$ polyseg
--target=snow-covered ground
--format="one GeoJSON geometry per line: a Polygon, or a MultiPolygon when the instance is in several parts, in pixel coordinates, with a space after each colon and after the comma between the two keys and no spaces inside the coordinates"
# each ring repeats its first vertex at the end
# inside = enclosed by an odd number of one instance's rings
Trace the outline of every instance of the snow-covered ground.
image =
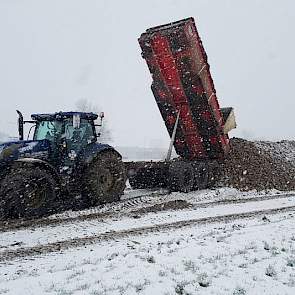
{"type": "Polygon", "coordinates": [[[256,211],[295,206],[295,195],[284,198],[259,201],[250,201],[245,204],[243,203],[219,205],[212,206],[205,208],[199,207],[173,211],[169,211],[150,213],[141,216],[137,215],[135,217],[115,215],[105,219],[97,218],[83,221],[77,220],[70,223],[51,225],[39,228],[28,228],[20,230],[4,232],[0,233],[0,256],[3,251],[12,250],[16,250],[25,247],[34,247],[62,241],[66,241],[72,239],[90,237],[105,233],[123,231],[154,226],[177,223],[182,221],[199,220],[204,218],[208,218],[256,211]]]}
{"type": "Polygon", "coordinates": [[[125,238],[109,242],[105,242],[70,251],[5,263],[1,264],[0,294],[181,294],[294,294],[295,286],[295,231],[294,215],[287,214],[274,216],[267,220],[258,219],[220,224],[213,224],[187,228],[178,230],[125,238]]]}
{"type": "MultiPolygon", "coordinates": [[[[26,255],[5,261],[5,255],[0,262],[0,294],[154,294],[232,294],[236,295],[249,294],[295,294],[295,214],[293,209],[284,213],[268,215],[258,215],[251,218],[219,221],[213,221],[206,223],[193,223],[189,226],[170,228],[160,227],[155,231],[146,231],[144,227],[155,227],[176,222],[218,216],[276,208],[285,208],[295,205],[295,197],[291,195],[283,198],[275,198],[267,200],[232,204],[210,204],[206,201],[209,191],[198,192],[199,199],[205,207],[192,207],[181,210],[153,212],[134,218],[126,216],[119,218],[94,219],[47,226],[27,228],[0,233],[1,253],[17,251],[31,247],[42,247],[58,241],[68,241],[76,238],[91,237],[108,232],[113,238],[95,240],[92,244],[79,245],[51,253],[47,253],[34,256],[26,255]],[[129,229],[128,233],[121,236],[115,234],[120,231],[129,229]],[[142,231],[131,232],[133,228],[142,228],[142,231]]],[[[232,197],[223,196],[218,200],[249,198],[250,195],[241,194],[240,198],[231,190],[224,190],[232,193],[232,197]]],[[[193,196],[189,194],[187,201],[193,196]]]]}

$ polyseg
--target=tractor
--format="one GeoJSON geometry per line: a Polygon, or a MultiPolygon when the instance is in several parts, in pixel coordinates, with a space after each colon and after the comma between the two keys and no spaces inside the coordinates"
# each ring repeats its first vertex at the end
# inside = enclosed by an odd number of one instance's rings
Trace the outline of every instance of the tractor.
{"type": "Polygon", "coordinates": [[[99,143],[98,140],[100,135],[97,131],[97,126],[101,126],[103,118],[103,112],[100,116],[100,124],[95,123],[99,116],[93,113],[79,112],[59,112],[51,114],[31,114],[31,121],[24,121],[23,116],[18,110],[18,124],[19,140],[4,143],[0,145],[0,218],[31,218],[44,216],[57,211],[61,205],[68,204],[73,208],[79,204],[86,207],[119,200],[125,188],[126,176],[124,165],[121,155],[111,145],[99,143]],[[28,139],[24,141],[24,125],[28,123],[32,124],[29,132],[28,139]],[[34,128],[33,140],[29,140],[29,135],[34,128]]]}

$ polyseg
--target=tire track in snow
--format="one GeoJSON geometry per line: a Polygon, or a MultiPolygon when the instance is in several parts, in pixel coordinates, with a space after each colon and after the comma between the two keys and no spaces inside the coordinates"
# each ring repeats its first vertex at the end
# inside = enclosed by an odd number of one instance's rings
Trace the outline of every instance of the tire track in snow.
{"type": "MultiPolygon", "coordinates": [[[[0,225],[0,233],[26,228],[38,228],[48,226],[54,226],[64,224],[69,224],[76,221],[83,221],[97,219],[105,220],[111,218],[126,217],[130,217],[130,215],[136,215],[139,211],[141,215],[145,214],[145,208],[148,214],[152,206],[169,201],[169,194],[165,191],[154,191],[149,194],[145,194],[131,198],[127,198],[116,203],[107,204],[98,208],[92,208],[84,211],[82,215],[77,212],[69,212],[77,214],[71,214],[65,218],[58,218],[58,216],[53,218],[46,218],[27,220],[22,219],[18,220],[10,220],[0,225]],[[100,211],[106,207],[105,206],[109,207],[107,211],[100,211]],[[142,205],[148,205],[143,208],[142,205]]],[[[235,204],[254,202],[258,202],[264,200],[285,199],[283,198],[295,197],[295,193],[282,193],[284,194],[270,195],[266,195],[234,199],[204,202],[190,206],[194,209],[203,208],[207,208],[220,205],[235,204]]],[[[160,210],[155,210],[154,212],[162,211],[160,210]]],[[[178,210],[176,209],[172,211],[178,210]]]]}
{"type": "Polygon", "coordinates": [[[141,194],[134,197],[129,198],[125,196],[124,199],[114,203],[109,203],[93,208],[77,211],[70,211],[46,217],[34,219],[9,219],[4,221],[0,221],[0,232],[6,232],[12,230],[16,230],[29,227],[31,228],[35,228],[43,226],[52,226],[57,225],[63,223],[70,223],[74,221],[81,220],[81,221],[94,219],[101,218],[110,217],[116,213],[121,215],[125,211],[131,210],[132,208],[141,206],[145,204],[155,204],[154,199],[158,202],[164,201],[168,195],[167,190],[160,190],[156,191],[153,191],[149,193],[146,192],[141,194]]]}
{"type": "Polygon", "coordinates": [[[32,260],[31,256],[42,255],[67,250],[73,248],[83,247],[100,242],[126,238],[132,236],[147,234],[163,231],[175,230],[184,227],[201,224],[228,222],[233,221],[261,217],[267,215],[271,215],[295,211],[295,205],[283,207],[264,210],[256,210],[243,213],[238,213],[201,218],[166,223],[158,225],[154,225],[132,228],[127,230],[111,231],[80,238],[76,238],[32,247],[22,248],[15,250],[7,250],[0,253],[0,263],[4,263],[12,260],[29,257],[32,260]]]}

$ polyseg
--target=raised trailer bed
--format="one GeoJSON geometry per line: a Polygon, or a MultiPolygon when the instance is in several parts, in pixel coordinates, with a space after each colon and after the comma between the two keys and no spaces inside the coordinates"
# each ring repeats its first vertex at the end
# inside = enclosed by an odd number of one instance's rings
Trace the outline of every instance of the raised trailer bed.
{"type": "Polygon", "coordinates": [[[180,158],[175,160],[146,165],[139,162],[129,175],[130,183],[136,187],[138,183],[148,186],[154,184],[152,175],[157,175],[156,178],[160,178],[159,173],[165,181],[159,182],[176,190],[188,191],[194,188],[204,188],[209,182],[211,165],[216,169],[216,163],[224,158],[229,151],[230,147],[228,133],[235,126],[235,122],[232,108],[220,109],[206,54],[196,28],[193,17],[182,20],[164,25],[151,28],[141,35],[139,39],[143,57],[146,61],[152,76],[152,83],[151,88],[163,119],[176,151],[180,158]],[[188,184],[185,188],[181,187],[184,182],[188,184]],[[176,133],[172,134],[175,128],[176,133]],[[162,165],[162,170],[158,168],[162,165]]]}

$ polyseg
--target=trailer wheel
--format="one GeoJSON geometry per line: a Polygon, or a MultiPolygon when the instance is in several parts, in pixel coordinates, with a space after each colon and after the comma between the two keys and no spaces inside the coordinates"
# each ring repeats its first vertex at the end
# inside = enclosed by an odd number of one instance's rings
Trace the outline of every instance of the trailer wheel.
{"type": "Polygon", "coordinates": [[[10,172],[5,176],[1,182],[0,190],[2,213],[2,218],[17,218],[21,217],[26,218],[31,218],[44,216],[53,212],[55,202],[58,198],[59,192],[57,188],[57,185],[53,177],[44,169],[31,165],[17,163],[11,167],[10,172]]]}
{"type": "Polygon", "coordinates": [[[175,161],[170,164],[168,174],[168,188],[172,191],[177,191],[187,193],[193,190],[194,186],[194,170],[192,166],[189,162],[179,161],[175,161]]]}
{"type": "Polygon", "coordinates": [[[83,186],[84,186],[82,194],[88,201],[92,206],[109,202],[114,202],[119,200],[124,191],[126,183],[126,176],[124,164],[120,156],[116,153],[112,151],[105,151],[98,155],[86,168],[83,178],[83,186]]]}
{"type": "Polygon", "coordinates": [[[209,169],[207,164],[205,163],[199,162],[201,163],[197,162],[193,164],[194,168],[194,188],[197,189],[204,189],[208,187],[209,181],[209,169]]]}
{"type": "Polygon", "coordinates": [[[212,187],[216,186],[217,183],[221,176],[221,165],[216,161],[212,161],[214,162],[210,162],[208,166],[209,167],[208,178],[208,188],[212,188],[212,187]]]}

